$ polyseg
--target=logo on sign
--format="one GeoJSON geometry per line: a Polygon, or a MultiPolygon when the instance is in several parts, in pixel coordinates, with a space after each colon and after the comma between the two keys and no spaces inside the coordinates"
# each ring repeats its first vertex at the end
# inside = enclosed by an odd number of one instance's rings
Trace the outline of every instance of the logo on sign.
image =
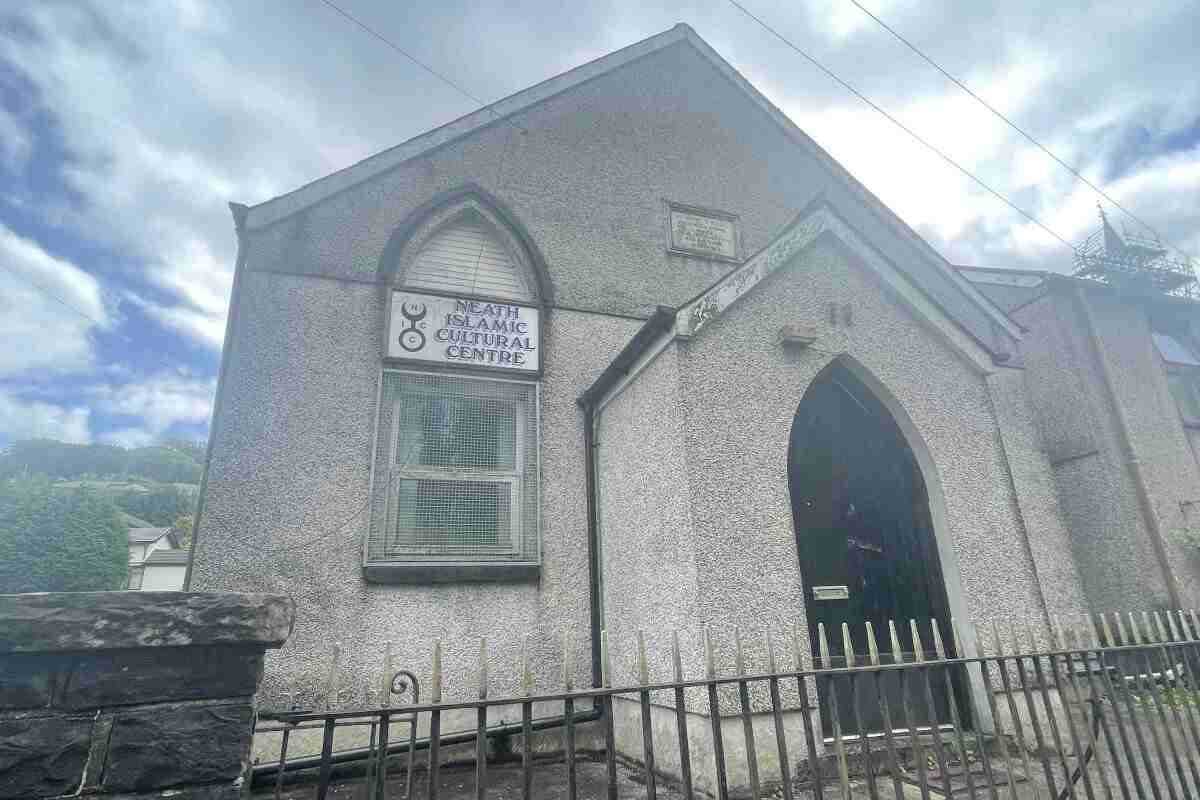
{"type": "Polygon", "coordinates": [[[388,357],[516,370],[535,371],[539,368],[539,309],[508,303],[396,291],[393,295],[387,343],[388,357]]]}
{"type": "Polygon", "coordinates": [[[422,321],[429,311],[423,303],[416,302],[411,304],[404,302],[401,306],[401,314],[408,322],[408,326],[402,329],[399,338],[399,345],[408,352],[414,353],[423,349],[426,343],[426,338],[424,334],[418,327],[425,327],[422,321]]]}

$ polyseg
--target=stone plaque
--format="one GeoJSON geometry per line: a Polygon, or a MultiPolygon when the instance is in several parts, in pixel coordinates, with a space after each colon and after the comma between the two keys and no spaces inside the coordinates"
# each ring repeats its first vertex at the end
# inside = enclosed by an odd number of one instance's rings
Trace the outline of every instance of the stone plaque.
{"type": "Polygon", "coordinates": [[[393,292],[386,355],[391,358],[467,366],[490,367],[519,372],[536,372],[540,367],[540,338],[539,309],[501,302],[422,294],[399,290],[393,292]]]}
{"type": "Polygon", "coordinates": [[[711,258],[735,261],[738,254],[736,216],[727,213],[668,203],[670,250],[711,258]]]}

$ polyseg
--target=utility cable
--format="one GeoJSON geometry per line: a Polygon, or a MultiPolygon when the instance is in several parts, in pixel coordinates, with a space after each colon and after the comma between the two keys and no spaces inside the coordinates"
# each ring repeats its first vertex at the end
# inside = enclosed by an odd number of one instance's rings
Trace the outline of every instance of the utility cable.
{"type": "Polygon", "coordinates": [[[44,294],[81,317],[100,327],[104,327],[105,323],[101,322],[71,303],[61,297],[53,291],[40,283],[18,271],[6,263],[0,261],[0,266],[23,282],[44,294]]]}
{"type": "Polygon", "coordinates": [[[1019,207],[1005,196],[968,170],[918,134],[819,61],[787,38],[736,0],[728,0],[728,2],[788,47],[800,55],[864,103],[887,119],[920,144],[1009,207],[1034,224],[1075,253],[1077,248],[1030,213],[1019,207]]]}
{"type": "MultiPolygon", "coordinates": [[[[481,107],[487,109],[499,120],[506,121],[489,105],[459,84],[437,70],[371,27],[361,20],[330,0],[321,0],[325,5],[338,14],[387,46],[397,52],[429,74],[452,88],[481,107]]],[[[511,125],[522,133],[528,133],[525,129],[509,121],[511,125]]]]}
{"type": "Polygon", "coordinates": [[[1159,239],[1188,258],[1193,258],[1188,252],[1166,240],[1148,223],[1126,208],[1102,189],[1087,178],[1076,168],[1066,162],[950,73],[905,37],[865,7],[857,0],[848,0],[854,5],[941,74],[1028,141],[1115,207],[1137,222],[1159,239]]]}

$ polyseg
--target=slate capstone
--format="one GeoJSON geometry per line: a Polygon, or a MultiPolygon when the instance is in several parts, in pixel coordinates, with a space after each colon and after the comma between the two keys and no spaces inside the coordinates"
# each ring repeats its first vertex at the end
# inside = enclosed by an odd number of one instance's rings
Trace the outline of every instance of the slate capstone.
{"type": "Polygon", "coordinates": [[[284,596],[260,594],[168,592],[114,592],[46,593],[0,595],[0,653],[42,652],[217,645],[240,645],[281,646],[290,634],[295,612],[293,600],[284,596]]]}

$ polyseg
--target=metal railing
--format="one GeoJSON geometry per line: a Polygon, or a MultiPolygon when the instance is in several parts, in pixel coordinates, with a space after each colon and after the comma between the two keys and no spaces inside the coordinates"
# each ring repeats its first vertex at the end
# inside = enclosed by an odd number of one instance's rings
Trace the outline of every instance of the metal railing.
{"type": "MultiPolygon", "coordinates": [[[[613,686],[608,634],[601,632],[602,686],[578,690],[564,666],[561,691],[535,694],[526,657],[518,696],[490,697],[486,643],[481,641],[477,697],[459,702],[443,702],[441,644],[433,645],[429,702],[421,703],[412,673],[402,673],[402,685],[414,687],[412,703],[382,707],[261,712],[258,732],[280,734],[279,759],[257,766],[253,783],[276,797],[327,799],[334,785],[353,784],[365,800],[445,794],[445,748],[455,747],[473,770],[473,796],[542,796],[551,786],[564,797],[682,796],[816,798],[945,797],[1181,800],[1200,796],[1200,621],[1195,612],[1172,611],[991,627],[986,637],[953,624],[948,642],[935,620],[898,627],[889,621],[882,649],[872,625],[853,631],[844,623],[833,648],[824,625],[818,626],[814,658],[800,629],[790,635],[792,667],[780,667],[772,635],[766,637],[767,671],[748,672],[742,634],[735,630],[733,674],[719,674],[712,635],[703,632],[704,676],[685,680],[678,635],[671,635],[672,680],[658,680],[650,674],[644,635],[637,632],[634,683],[613,686]],[[319,754],[289,754],[289,740],[300,730],[320,731],[319,754]],[[335,751],[338,730],[369,729],[366,746],[335,751]],[[534,735],[551,736],[558,731],[551,756],[535,753],[534,735]],[[443,721],[465,717],[475,724],[446,734],[443,721]],[[534,708],[562,710],[559,716],[534,718],[534,708]],[[519,738],[519,751],[487,746],[519,738]],[[406,724],[408,737],[393,737],[398,723],[406,724]],[[517,708],[521,722],[502,721],[517,708]]],[[[574,664],[570,643],[564,640],[564,664],[574,664]]],[[[461,767],[453,767],[458,785],[467,781],[461,767]]]]}

